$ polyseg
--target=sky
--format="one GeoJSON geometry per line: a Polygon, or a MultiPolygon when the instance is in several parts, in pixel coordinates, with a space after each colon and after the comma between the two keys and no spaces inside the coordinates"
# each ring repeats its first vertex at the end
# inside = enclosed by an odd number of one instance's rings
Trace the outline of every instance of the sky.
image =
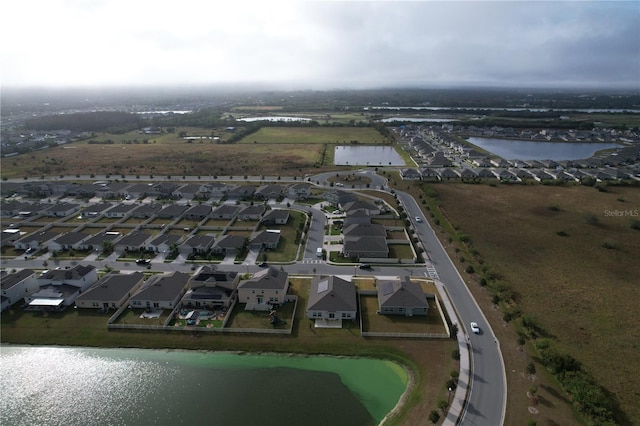
{"type": "Polygon", "coordinates": [[[454,87],[458,86],[640,88],[640,1],[446,1],[329,1],[87,0],[2,0],[0,32],[0,80],[3,87],[28,87],[200,85],[236,84],[269,86],[281,89],[357,89],[387,87],[454,87]]]}

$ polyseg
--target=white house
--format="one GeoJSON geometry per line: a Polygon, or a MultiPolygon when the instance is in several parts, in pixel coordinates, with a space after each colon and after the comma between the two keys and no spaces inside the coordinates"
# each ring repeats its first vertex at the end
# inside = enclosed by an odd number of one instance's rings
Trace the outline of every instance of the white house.
{"type": "Polygon", "coordinates": [[[8,273],[5,271],[0,272],[1,298],[1,310],[3,311],[13,305],[13,304],[39,289],[34,270],[28,269],[24,269],[14,273],[8,273]]]}

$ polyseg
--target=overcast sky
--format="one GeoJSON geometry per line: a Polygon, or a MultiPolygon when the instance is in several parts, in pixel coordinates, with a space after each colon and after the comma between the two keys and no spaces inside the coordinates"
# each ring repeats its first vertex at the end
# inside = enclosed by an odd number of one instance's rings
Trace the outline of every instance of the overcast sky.
{"type": "Polygon", "coordinates": [[[3,86],[184,85],[241,83],[271,85],[275,88],[306,89],[479,85],[519,87],[640,87],[640,2],[603,1],[599,2],[447,1],[400,2],[396,1],[296,1],[98,0],[3,0],[0,28],[1,77],[3,86]]]}

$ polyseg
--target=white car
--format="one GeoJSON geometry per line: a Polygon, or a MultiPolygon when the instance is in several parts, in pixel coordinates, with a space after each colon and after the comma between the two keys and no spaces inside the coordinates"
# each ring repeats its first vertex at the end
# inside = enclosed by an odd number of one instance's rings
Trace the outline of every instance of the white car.
{"type": "Polygon", "coordinates": [[[480,329],[477,323],[475,322],[471,322],[470,324],[471,330],[474,332],[472,333],[478,334],[480,333],[480,329]]]}
{"type": "Polygon", "coordinates": [[[422,222],[422,218],[418,216],[415,217],[416,222],[420,223],[422,222]]]}

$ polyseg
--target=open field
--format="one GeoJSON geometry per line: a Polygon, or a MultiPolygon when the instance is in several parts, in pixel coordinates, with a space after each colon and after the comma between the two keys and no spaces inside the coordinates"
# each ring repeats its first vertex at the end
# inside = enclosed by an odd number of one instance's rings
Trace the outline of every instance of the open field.
{"type": "MultiPolygon", "coordinates": [[[[436,202],[452,225],[470,238],[475,257],[483,259],[483,266],[476,265],[477,272],[483,267],[499,281],[511,286],[516,305],[525,314],[533,316],[550,335],[554,346],[562,353],[568,353],[583,364],[583,368],[594,376],[598,382],[615,395],[623,410],[634,424],[640,422],[639,375],[630,373],[629,367],[640,365],[638,346],[640,332],[637,326],[637,306],[640,271],[640,232],[630,228],[631,220],[640,218],[631,216],[640,209],[640,190],[632,188],[609,187],[609,192],[600,192],[594,188],[578,186],[563,187],[538,185],[530,186],[446,184],[429,186],[437,192],[436,202]]],[[[523,371],[525,364],[538,356],[531,341],[522,348],[515,343],[518,322],[504,322],[500,310],[493,305],[488,290],[475,284],[481,277],[481,272],[464,275],[502,343],[507,371],[523,371]]],[[[521,422],[527,401],[524,396],[531,381],[507,374],[510,393],[506,424],[521,422]]],[[[540,406],[541,418],[550,418],[562,425],[559,407],[540,406]]],[[[553,391],[560,396],[556,401],[569,401],[550,377],[546,397],[553,398],[553,391]]],[[[466,266],[459,261],[463,253],[452,253],[462,271],[466,266]]],[[[547,374],[538,363],[539,378],[547,374]]]]}
{"type": "Polygon", "coordinates": [[[175,132],[157,135],[142,135],[136,132],[130,132],[122,135],[102,134],[91,140],[81,141],[13,157],[9,160],[2,158],[2,176],[7,178],[30,176],[50,175],[101,174],[150,176],[154,175],[171,176],[218,176],[258,174],[269,175],[302,175],[306,173],[315,173],[335,169],[332,158],[334,150],[326,148],[325,144],[348,143],[356,141],[361,144],[383,143],[384,137],[372,128],[343,127],[331,128],[285,128],[268,127],[248,136],[239,144],[221,144],[208,140],[194,142],[181,139],[177,134],[183,130],[189,134],[211,133],[208,129],[180,128],[175,132]],[[114,141],[109,144],[99,143],[106,140],[114,141]],[[147,139],[147,143],[142,143],[143,139],[147,139]]]}
{"type": "Polygon", "coordinates": [[[329,354],[342,356],[383,357],[406,363],[413,370],[416,386],[399,416],[387,424],[394,425],[422,425],[429,412],[437,407],[437,401],[447,397],[445,384],[450,372],[457,367],[450,354],[455,347],[453,340],[395,339],[361,338],[355,326],[338,330],[312,328],[312,322],[304,317],[309,281],[292,278],[290,292],[299,296],[298,306],[291,336],[225,335],[181,332],[147,332],[119,330],[108,331],[105,324],[110,315],[71,309],[64,312],[44,315],[40,313],[26,312],[17,309],[2,313],[2,343],[74,345],[110,347],[139,347],[168,349],[175,348],[198,350],[221,350],[310,354],[329,354]]]}

